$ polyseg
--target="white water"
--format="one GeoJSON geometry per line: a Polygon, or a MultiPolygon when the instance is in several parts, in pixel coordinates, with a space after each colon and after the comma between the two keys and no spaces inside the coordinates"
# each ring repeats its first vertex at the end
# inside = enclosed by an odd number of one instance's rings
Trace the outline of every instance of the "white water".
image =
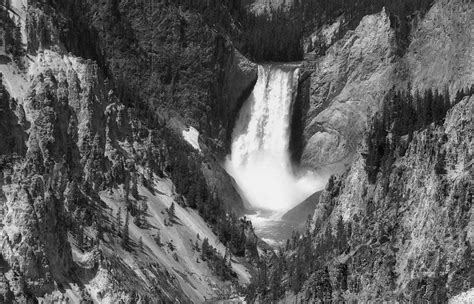
{"type": "Polygon", "coordinates": [[[258,67],[258,79],[253,91],[241,110],[232,135],[231,153],[226,162],[226,170],[234,177],[244,198],[255,208],[272,210],[281,212],[289,209],[301,202],[313,193],[324,187],[325,179],[319,177],[315,172],[294,168],[290,160],[289,145],[292,104],[295,97],[298,80],[299,68],[295,65],[267,65],[258,67]]]}

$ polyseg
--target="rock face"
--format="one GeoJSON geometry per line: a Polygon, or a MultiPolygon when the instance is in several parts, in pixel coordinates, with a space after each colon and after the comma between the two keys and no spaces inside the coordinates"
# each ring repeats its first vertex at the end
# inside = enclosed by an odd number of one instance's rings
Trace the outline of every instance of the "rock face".
{"type": "Polygon", "coordinates": [[[262,14],[271,12],[272,10],[283,9],[288,9],[292,7],[294,1],[292,0],[247,0],[249,3],[249,7],[252,12],[256,14],[262,14]]]}
{"type": "Polygon", "coordinates": [[[364,17],[355,31],[350,31],[327,51],[326,55],[313,62],[304,62],[308,70],[312,71],[311,79],[305,80],[309,82],[309,104],[305,119],[304,135],[305,143],[301,160],[302,164],[316,168],[332,165],[342,162],[349,162],[352,154],[360,141],[361,135],[367,123],[367,117],[371,111],[374,111],[389,86],[390,80],[394,66],[394,32],[391,28],[389,18],[385,11],[378,14],[364,17]]]}
{"type": "MultiPolygon", "coordinates": [[[[329,282],[333,287],[332,296],[347,300],[371,301],[394,300],[414,302],[425,301],[438,301],[442,302],[472,287],[472,247],[473,242],[472,195],[472,170],[473,118],[474,96],[466,98],[449,111],[444,126],[432,126],[415,134],[404,155],[397,156],[389,176],[378,176],[376,184],[370,184],[364,168],[365,162],[363,156],[357,155],[349,172],[343,177],[330,183],[324,194],[314,220],[317,233],[315,238],[316,250],[321,250],[321,266],[329,268],[329,282]],[[329,244],[337,229],[337,236],[343,235],[347,243],[338,248],[329,244]],[[337,269],[345,269],[342,277],[337,269]],[[440,169],[440,161],[444,165],[445,171],[440,169]],[[334,247],[324,252],[325,246],[334,247]]],[[[310,284],[304,286],[307,299],[316,296],[310,284]]],[[[342,239],[332,239],[338,243],[342,239]]]]}
{"type": "MultiPolygon", "coordinates": [[[[62,26],[72,21],[61,13],[62,4],[53,8],[41,2],[31,1],[25,8],[23,1],[16,1],[14,9],[22,5],[21,18],[14,17],[17,28],[26,29],[18,39],[26,42],[28,58],[21,58],[26,66],[18,67],[10,53],[2,51],[0,97],[0,303],[31,303],[40,299],[50,303],[73,301],[112,303],[198,302],[224,295],[230,288],[208,263],[203,263],[197,249],[206,237],[216,250],[214,255],[225,256],[226,248],[194,209],[184,207],[193,204],[199,213],[232,210],[237,214],[243,210],[242,203],[224,170],[218,166],[216,158],[224,148],[225,127],[214,125],[205,131],[200,140],[203,144],[202,151],[194,150],[171,125],[171,117],[182,125],[195,124],[197,115],[207,127],[211,122],[196,114],[197,108],[211,116],[211,105],[196,102],[173,113],[170,109],[156,120],[130,101],[126,103],[111,74],[107,79],[103,63],[75,55],[65,49],[88,55],[94,52],[74,33],[65,37],[62,26]],[[172,228],[172,219],[164,212],[173,204],[177,205],[176,210],[180,217],[179,227],[172,228]],[[214,204],[202,211],[211,197],[214,204]],[[208,136],[217,133],[215,142],[208,136]],[[222,198],[222,204],[213,195],[222,198]]],[[[231,103],[223,106],[227,114],[222,120],[230,119],[242,95],[252,86],[256,76],[253,66],[229,45],[221,58],[211,58],[213,40],[209,39],[206,50],[196,47],[202,60],[222,60],[223,78],[226,82],[225,97],[219,101],[231,103]],[[240,86],[231,86],[235,81],[240,86]]],[[[207,66],[202,75],[177,76],[183,70],[166,72],[158,87],[186,102],[197,101],[185,95],[194,89],[177,91],[177,86],[198,88],[199,99],[210,103],[210,98],[200,85],[187,80],[197,78],[209,85],[214,67],[207,66]]],[[[174,31],[180,16],[177,8],[162,15],[173,40],[180,35],[174,31]]],[[[229,265],[236,281],[249,282],[245,267],[238,262],[229,265]]],[[[136,65],[131,72],[116,57],[108,57],[113,65],[112,74],[122,71],[138,73],[136,65]]],[[[188,22],[199,17],[186,15],[188,22]]],[[[245,233],[255,238],[250,227],[245,233]]],[[[1,18],[11,18],[3,10],[1,18]]]]}
{"type": "Polygon", "coordinates": [[[266,303],[271,300],[279,303],[380,302],[406,302],[410,303],[462,301],[472,302],[474,221],[472,214],[472,174],[474,97],[472,92],[447,112],[445,120],[433,123],[409,135],[399,138],[390,131],[386,138],[394,150],[386,151],[381,170],[373,182],[369,177],[369,153],[364,146],[360,147],[349,171],[338,177],[332,177],[321,195],[310,228],[303,234],[288,241],[285,253],[268,259],[266,281],[271,282],[256,294],[249,293],[250,298],[255,297],[258,303],[266,303]]]}
{"type": "Polygon", "coordinates": [[[235,121],[242,106],[245,101],[250,94],[257,80],[258,71],[257,64],[254,63],[245,58],[240,52],[232,47],[228,52],[227,61],[224,70],[224,76],[223,99],[228,101],[225,106],[228,125],[226,129],[227,130],[226,139],[227,144],[230,148],[231,135],[235,124],[235,121]]]}
{"type": "Polygon", "coordinates": [[[248,290],[249,299],[261,303],[366,303],[397,302],[404,303],[473,301],[473,250],[474,220],[472,214],[474,121],[473,72],[473,5],[465,1],[439,0],[434,3],[423,17],[417,14],[410,16],[412,24],[409,44],[402,48],[397,20],[385,11],[364,17],[358,27],[333,44],[322,57],[308,56],[304,63],[306,69],[299,87],[298,114],[303,122],[300,161],[304,165],[320,169],[346,163],[348,168],[338,176],[331,177],[316,206],[311,228],[301,235],[296,234],[288,241],[284,250],[265,259],[255,283],[248,290]],[[450,111],[435,119],[436,113],[444,103],[450,111]],[[383,145],[373,145],[378,133],[383,134],[383,145]],[[414,127],[424,114],[432,119],[414,127]],[[383,156],[374,162],[373,155],[383,156]],[[401,109],[407,100],[408,107],[401,109]]]}
{"type": "Polygon", "coordinates": [[[472,61],[473,38],[470,33],[474,30],[472,6],[465,1],[443,0],[436,2],[423,18],[413,18],[411,40],[406,52],[401,52],[396,37],[395,25],[385,10],[377,14],[364,17],[355,30],[347,32],[344,38],[334,43],[321,58],[306,60],[305,65],[311,76],[302,87],[308,87],[307,112],[304,118],[303,149],[301,161],[303,165],[319,168],[349,162],[367,126],[367,118],[377,111],[386,93],[392,88],[402,89],[410,86],[421,91],[428,88],[443,90],[448,85],[452,97],[459,90],[474,83],[472,61]]]}
{"type": "MultiPolygon", "coordinates": [[[[123,141],[131,138],[130,117],[120,105],[114,112],[110,108],[116,101],[108,92],[108,88],[95,63],[76,57],[47,50],[38,53],[29,67],[30,87],[22,100],[12,100],[2,85],[2,125],[2,136],[7,142],[2,148],[1,178],[2,232],[1,236],[3,271],[7,286],[3,295],[6,303],[24,302],[56,292],[59,285],[78,282],[78,276],[70,273],[81,271],[73,259],[73,246],[77,251],[76,245],[71,245],[69,238],[77,239],[74,229],[80,223],[88,227],[103,220],[107,215],[92,211],[93,206],[101,208],[96,191],[120,182],[130,173],[122,170],[127,160],[119,150],[118,140],[123,141]],[[106,167],[112,169],[107,174],[106,167]]],[[[97,265],[98,260],[91,260],[92,265],[97,265]]]]}
{"type": "Polygon", "coordinates": [[[452,96],[459,90],[470,86],[474,81],[474,64],[473,59],[474,38],[472,34],[474,27],[474,11],[469,1],[441,0],[435,3],[418,25],[412,36],[412,41],[403,62],[408,68],[409,79],[413,89],[440,88],[448,85],[452,96]]]}

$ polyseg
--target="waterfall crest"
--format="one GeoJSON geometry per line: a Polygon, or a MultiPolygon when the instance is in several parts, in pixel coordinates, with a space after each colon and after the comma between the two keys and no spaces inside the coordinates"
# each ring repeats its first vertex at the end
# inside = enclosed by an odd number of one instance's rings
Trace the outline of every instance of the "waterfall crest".
{"type": "Polygon", "coordinates": [[[233,176],[243,196],[253,207],[272,210],[283,211],[288,209],[301,202],[313,193],[323,188],[323,183],[314,172],[294,168],[290,160],[289,145],[291,115],[293,100],[295,99],[298,82],[299,68],[295,65],[259,65],[258,70],[258,80],[250,96],[241,109],[233,131],[232,138],[231,154],[226,161],[225,167],[229,174],[233,176]]]}

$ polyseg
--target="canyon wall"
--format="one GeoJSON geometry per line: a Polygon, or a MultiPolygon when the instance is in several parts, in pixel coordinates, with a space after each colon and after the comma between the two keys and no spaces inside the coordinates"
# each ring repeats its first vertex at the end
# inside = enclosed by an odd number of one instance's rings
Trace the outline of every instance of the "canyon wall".
{"type": "Polygon", "coordinates": [[[303,119],[304,129],[302,139],[303,145],[301,160],[302,165],[318,168],[334,166],[338,168],[350,162],[368,124],[368,118],[378,111],[383,99],[391,89],[424,90],[429,88],[443,91],[447,86],[452,97],[460,90],[470,86],[474,81],[472,57],[473,37],[469,34],[474,30],[472,5],[466,1],[456,0],[436,1],[425,16],[412,15],[412,31],[409,37],[410,45],[405,48],[400,46],[396,19],[385,10],[377,14],[364,17],[355,30],[346,32],[343,38],[334,42],[322,57],[316,57],[309,54],[304,62],[307,72],[312,76],[302,85],[305,89],[307,111],[303,119]]]}

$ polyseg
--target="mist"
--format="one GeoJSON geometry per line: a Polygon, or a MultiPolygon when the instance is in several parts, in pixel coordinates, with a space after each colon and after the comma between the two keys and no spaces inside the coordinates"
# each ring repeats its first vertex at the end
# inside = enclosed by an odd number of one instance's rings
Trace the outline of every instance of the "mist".
{"type": "Polygon", "coordinates": [[[310,170],[299,168],[291,163],[289,149],[291,111],[298,83],[299,69],[297,65],[290,65],[266,65],[258,67],[258,79],[253,91],[241,109],[233,131],[231,153],[226,160],[225,167],[227,171],[235,180],[244,199],[254,208],[278,211],[284,211],[290,209],[324,187],[327,177],[310,170]]]}

